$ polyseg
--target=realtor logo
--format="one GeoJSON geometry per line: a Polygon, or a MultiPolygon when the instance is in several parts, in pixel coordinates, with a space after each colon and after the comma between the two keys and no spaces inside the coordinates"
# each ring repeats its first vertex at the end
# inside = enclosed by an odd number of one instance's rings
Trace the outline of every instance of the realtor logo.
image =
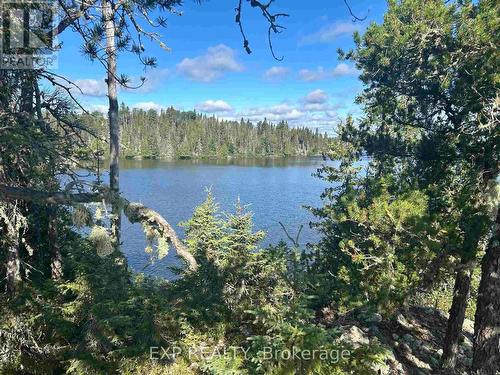
{"type": "Polygon", "coordinates": [[[0,69],[28,69],[57,68],[56,43],[56,35],[55,31],[57,12],[57,0],[1,0],[0,7],[0,27],[1,32],[0,45],[0,69]]]}

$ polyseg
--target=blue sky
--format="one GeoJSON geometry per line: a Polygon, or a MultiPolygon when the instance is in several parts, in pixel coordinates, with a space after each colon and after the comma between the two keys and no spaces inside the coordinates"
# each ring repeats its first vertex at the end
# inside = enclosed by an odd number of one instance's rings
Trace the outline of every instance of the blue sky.
{"type": "MultiPolygon", "coordinates": [[[[385,1],[351,1],[353,9],[359,15],[367,15],[366,22],[354,22],[342,0],[314,0],[307,2],[296,0],[275,0],[273,6],[276,12],[284,12],[291,15],[280,23],[288,28],[272,38],[277,56],[284,56],[283,61],[274,60],[267,45],[267,24],[259,12],[246,5],[243,10],[244,27],[253,52],[250,56],[243,50],[241,36],[234,20],[236,0],[211,0],[199,4],[187,0],[181,10],[183,15],[166,14],[168,26],[160,30],[162,40],[172,50],[168,53],[153,43],[146,44],[146,54],[157,58],[159,67],[145,71],[133,55],[121,55],[119,61],[119,73],[126,74],[134,80],[143,75],[147,80],[142,88],[135,90],[120,90],[118,99],[131,107],[160,109],[170,106],[186,110],[194,109],[228,119],[244,117],[256,121],[265,117],[273,121],[286,120],[293,126],[307,126],[330,132],[339,118],[356,111],[353,101],[361,86],[353,65],[337,61],[337,48],[348,49],[353,46],[352,35],[354,30],[363,30],[369,22],[381,22],[386,6],[385,1]]],[[[57,73],[76,81],[84,92],[79,99],[88,108],[104,111],[107,103],[103,69],[99,63],[88,60],[81,52],[81,41],[72,31],[66,31],[60,38],[64,45],[60,52],[57,73]]]]}

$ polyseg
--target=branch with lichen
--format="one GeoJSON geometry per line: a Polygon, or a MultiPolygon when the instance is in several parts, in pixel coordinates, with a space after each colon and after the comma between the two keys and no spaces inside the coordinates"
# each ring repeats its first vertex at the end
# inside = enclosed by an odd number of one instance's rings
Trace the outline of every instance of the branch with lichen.
{"type": "MultiPolygon", "coordinates": [[[[197,263],[194,257],[188,250],[184,244],[178,237],[175,231],[168,221],[157,212],[137,202],[131,202],[121,196],[114,193],[106,186],[99,186],[99,190],[95,192],[85,192],[73,193],[66,191],[47,192],[28,188],[0,185],[0,200],[8,201],[17,200],[74,206],[83,203],[103,202],[110,203],[114,203],[118,200],[122,208],[125,215],[131,223],[141,223],[147,231],[153,235],[158,240],[159,250],[165,255],[164,241],[166,241],[174,246],[178,255],[186,262],[190,271],[197,270],[197,263]]],[[[95,235],[100,238],[102,234],[96,232],[95,235]]]]}

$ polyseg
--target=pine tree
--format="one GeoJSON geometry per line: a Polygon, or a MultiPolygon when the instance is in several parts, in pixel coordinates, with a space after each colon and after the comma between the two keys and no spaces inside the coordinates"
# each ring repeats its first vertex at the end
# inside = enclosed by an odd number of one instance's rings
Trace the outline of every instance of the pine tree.
{"type": "MultiPolygon", "coordinates": [[[[448,3],[441,0],[423,2],[408,0],[390,2],[382,25],[371,24],[363,36],[355,35],[356,49],[346,53],[341,52],[341,57],[353,60],[361,71],[360,77],[366,87],[357,100],[363,107],[364,112],[358,123],[343,130],[340,135],[352,156],[351,164],[346,163],[345,168],[353,168],[365,154],[375,168],[373,172],[378,177],[389,176],[396,179],[393,199],[405,193],[407,186],[420,191],[428,197],[429,212],[435,223],[426,229],[431,235],[434,227],[440,228],[444,235],[437,239],[445,256],[456,259],[456,283],[444,346],[443,367],[452,371],[455,366],[459,341],[470,285],[470,277],[483,243],[491,236],[494,217],[486,204],[491,186],[496,184],[499,172],[498,145],[498,127],[491,114],[497,100],[498,90],[496,82],[498,53],[490,38],[498,39],[494,1],[448,3]]],[[[334,181],[339,176],[335,169],[325,170],[327,178],[334,181]]],[[[486,274],[482,279],[491,280],[486,274]]],[[[491,271],[494,267],[482,267],[491,271]]],[[[483,321],[495,321],[492,317],[483,321]]],[[[499,341],[497,337],[489,343],[499,341]]]]}

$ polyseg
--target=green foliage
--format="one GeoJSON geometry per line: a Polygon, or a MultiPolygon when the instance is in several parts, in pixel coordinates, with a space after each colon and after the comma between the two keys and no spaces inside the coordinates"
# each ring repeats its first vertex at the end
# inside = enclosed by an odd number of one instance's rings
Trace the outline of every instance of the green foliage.
{"type": "Polygon", "coordinates": [[[131,275],[123,271],[122,267],[116,265],[111,257],[100,257],[88,241],[82,239],[69,231],[60,237],[65,239],[61,246],[65,262],[65,279],[57,283],[44,277],[38,277],[26,283],[14,300],[8,300],[2,295],[2,313],[3,319],[0,329],[7,335],[22,330],[22,336],[9,344],[10,350],[16,354],[14,358],[0,357],[0,372],[8,374],[23,366],[25,373],[40,374],[62,371],[72,374],[100,374],[112,372],[124,358],[130,358],[147,352],[150,345],[159,345],[165,341],[161,337],[158,319],[161,315],[162,307],[162,283],[139,278],[133,283],[130,279],[131,275]]]}
{"type": "Polygon", "coordinates": [[[355,35],[356,49],[341,53],[341,57],[355,62],[365,87],[357,101],[363,108],[363,115],[356,120],[349,118],[340,126],[329,155],[333,163],[322,168],[317,175],[332,184],[323,194],[324,206],[313,210],[319,220],[315,225],[324,236],[316,247],[312,261],[318,266],[314,289],[319,291],[321,305],[331,304],[341,313],[356,307],[374,307],[383,312],[390,312],[413,296],[428,276],[438,282],[445,277],[437,277],[450,270],[460,260],[463,264],[477,260],[494,219],[490,210],[491,184],[496,185],[499,167],[498,152],[493,151],[498,145],[499,135],[495,112],[498,107],[498,51],[487,35],[498,41],[498,22],[493,1],[457,2],[403,0],[390,2],[382,24],[371,23],[363,36],[355,35]],[[444,254],[448,261],[437,264],[435,269],[429,267],[444,254]]]}
{"type": "MultiPolygon", "coordinates": [[[[159,113],[153,110],[147,111],[129,108],[122,105],[119,112],[122,130],[123,156],[131,158],[162,158],[166,159],[187,158],[209,158],[282,156],[299,156],[318,155],[327,149],[328,139],[326,135],[319,134],[306,127],[298,128],[290,128],[285,121],[274,125],[265,120],[260,122],[254,126],[248,121],[226,121],[193,112],[182,112],[170,108],[159,113]]],[[[107,126],[104,117],[97,112],[92,115],[82,116],[82,121],[98,133],[101,139],[107,139],[107,126]]],[[[102,153],[106,146],[98,139],[89,139],[89,148],[94,152],[98,151],[102,153]]]]}
{"type": "Polygon", "coordinates": [[[199,269],[171,282],[149,279],[139,275],[133,277],[110,257],[100,257],[92,242],[77,235],[68,227],[72,214],[61,210],[60,244],[64,262],[64,279],[51,281],[49,264],[41,262],[36,268],[42,272],[25,284],[14,300],[2,295],[1,313],[4,318],[0,326],[0,344],[9,348],[9,356],[0,356],[0,373],[13,374],[20,370],[32,374],[60,373],[77,374],[139,373],[164,374],[292,374],[298,369],[307,374],[373,373],[373,364],[381,361],[381,351],[377,344],[354,349],[340,340],[339,329],[318,323],[310,302],[314,299],[305,294],[306,262],[302,254],[283,243],[263,249],[258,246],[264,234],[252,231],[252,215],[238,202],[234,214],[221,214],[210,192],[206,201],[196,209],[191,219],[185,223],[188,247],[200,264],[199,269]],[[153,361],[149,358],[151,347],[183,348],[176,358],[153,361]],[[287,352],[322,351],[330,355],[324,358],[318,354],[303,358],[290,357],[287,352]],[[339,358],[341,350],[351,350],[347,359],[339,358]]]}
{"type": "Polygon", "coordinates": [[[140,357],[137,358],[122,360],[118,372],[124,375],[135,375],[139,374],[156,375],[192,375],[196,374],[196,371],[190,367],[188,363],[181,361],[175,362],[171,364],[157,363],[159,362],[152,361],[147,357],[142,358],[140,357]]]}
{"type": "MultiPolygon", "coordinates": [[[[418,293],[410,299],[412,305],[433,307],[445,312],[450,310],[452,303],[454,284],[454,275],[449,272],[444,273],[444,274],[434,281],[434,285],[429,290],[418,293]]],[[[470,295],[465,315],[467,319],[474,321],[476,310],[476,303],[478,295],[478,291],[481,275],[481,269],[479,265],[473,270],[471,285],[470,295]]]]}
{"type": "MultiPolygon", "coordinates": [[[[338,128],[338,136],[333,140],[305,128],[293,129],[283,122],[277,124],[225,121],[191,112],[131,110],[123,105],[119,111],[126,157],[170,158],[304,155],[319,154],[331,140],[330,158],[334,161],[320,169],[317,175],[331,184],[322,195],[324,206],[311,209],[318,219],[314,225],[323,237],[306,251],[282,243],[262,249],[258,246],[265,233],[253,231],[251,214],[238,202],[234,213],[222,214],[210,193],[185,224],[187,246],[199,264],[198,269],[169,282],[131,275],[106,254],[113,249],[98,208],[95,214],[96,223],[86,241],[71,229],[69,211],[42,204],[2,204],[0,212],[0,245],[18,252],[0,252],[0,265],[18,273],[9,281],[24,280],[16,294],[0,296],[0,373],[150,374],[371,374],[386,355],[376,340],[355,348],[343,340],[337,318],[359,308],[363,314],[376,310],[386,314],[411,301],[448,309],[454,268],[459,261],[468,266],[479,258],[492,227],[492,217],[498,207],[499,136],[498,119],[498,22],[496,2],[391,0],[382,24],[371,24],[364,35],[355,35],[356,49],[340,55],[355,62],[366,87],[357,100],[364,113],[357,119],[348,118],[338,128]],[[350,349],[348,359],[292,356],[283,353],[323,350],[327,352],[350,349]],[[183,349],[175,359],[150,361],[150,347],[183,349]],[[64,273],[60,279],[51,278],[54,250],[60,249],[64,273]],[[427,277],[434,282],[430,290],[420,290],[427,277]]],[[[52,190],[58,188],[56,174],[72,175],[73,161],[104,156],[105,118],[99,115],[74,115],[67,103],[56,95],[43,105],[46,117],[25,115],[35,108],[27,96],[18,100],[19,92],[32,92],[37,79],[24,72],[1,72],[0,102],[2,106],[0,137],[0,173],[3,180],[16,186],[52,190]],[[82,121],[98,133],[85,146],[60,135],[77,132],[69,124],[82,121]]],[[[165,239],[146,225],[152,258],[161,258],[169,251],[165,239]]],[[[90,225],[93,216],[82,207],[76,207],[72,216],[75,227],[90,225]]],[[[97,23],[96,38],[104,32],[97,23]]],[[[473,280],[473,296],[477,288],[478,278],[473,280]]],[[[158,2],[146,2],[145,10],[158,2]]],[[[466,314],[473,316],[473,304],[466,314]]],[[[92,55],[92,42],[86,51],[92,55]]]]}
{"type": "Polygon", "coordinates": [[[311,210],[323,220],[314,225],[324,236],[316,247],[316,256],[314,260],[318,270],[316,277],[323,291],[326,284],[326,290],[330,295],[322,293],[322,304],[332,301],[341,314],[355,307],[373,307],[384,312],[391,312],[403,302],[419,281],[419,272],[439,251],[435,241],[438,230],[423,231],[434,226],[432,217],[429,212],[427,196],[421,191],[412,189],[398,193],[399,186],[392,180],[369,176],[361,177],[352,174],[342,163],[338,169],[328,171],[330,177],[335,173],[344,174],[343,184],[338,187],[335,192],[329,191],[325,192],[325,199],[333,199],[323,207],[311,210]]]}
{"type": "Polygon", "coordinates": [[[334,328],[327,328],[315,322],[315,313],[309,307],[312,297],[305,295],[305,260],[284,243],[258,250],[258,243],[263,237],[263,232],[253,232],[251,216],[238,201],[235,214],[221,215],[210,192],[206,201],[196,209],[192,218],[185,224],[188,247],[201,265],[197,271],[176,281],[171,290],[174,299],[178,301],[175,311],[184,321],[182,331],[186,333],[182,341],[188,347],[207,347],[208,351],[231,352],[237,348],[234,355],[197,358],[198,365],[207,372],[213,374],[293,374],[298,368],[304,373],[324,374],[357,372],[366,374],[373,373],[372,366],[378,359],[379,352],[377,346],[352,350],[350,359],[344,360],[332,356],[320,358],[319,351],[335,353],[348,348],[339,339],[339,331],[334,328]],[[289,352],[318,351],[311,358],[286,357],[289,352]]]}

